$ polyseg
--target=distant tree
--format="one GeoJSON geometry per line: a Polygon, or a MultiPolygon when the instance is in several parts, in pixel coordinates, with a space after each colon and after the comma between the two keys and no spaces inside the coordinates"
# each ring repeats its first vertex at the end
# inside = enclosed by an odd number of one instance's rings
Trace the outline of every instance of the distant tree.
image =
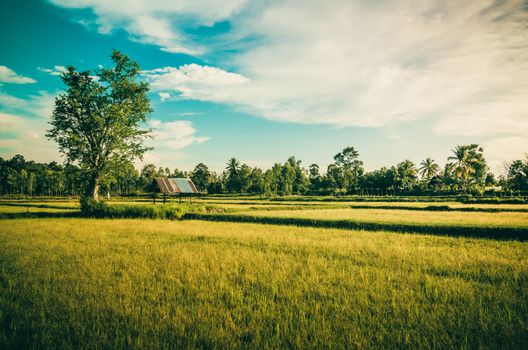
{"type": "Polygon", "coordinates": [[[178,178],[183,178],[187,177],[187,176],[186,172],[180,170],[176,168],[173,172],[172,171],[171,177],[178,178]]]}
{"type": "Polygon", "coordinates": [[[210,179],[211,174],[208,168],[205,164],[201,163],[200,163],[196,165],[194,169],[191,173],[191,178],[194,183],[200,192],[201,191],[207,191],[210,179]]]}
{"type": "Polygon", "coordinates": [[[484,186],[485,179],[488,168],[485,160],[483,156],[483,149],[476,144],[472,144],[470,145],[458,145],[452,150],[454,154],[447,159],[450,161],[450,170],[455,179],[458,181],[460,188],[466,192],[471,185],[484,186]]]}
{"type": "Polygon", "coordinates": [[[528,191],[528,157],[526,161],[521,160],[517,160],[511,163],[508,170],[507,181],[508,186],[510,189],[524,191],[528,191]]]}
{"type": "Polygon", "coordinates": [[[364,172],[363,162],[359,160],[359,153],[352,147],[347,147],[342,151],[334,156],[335,165],[341,170],[339,171],[332,169],[334,178],[333,180],[338,182],[339,189],[349,193],[356,191],[359,185],[360,179],[364,172]]]}
{"type": "Polygon", "coordinates": [[[493,186],[497,184],[494,173],[488,172],[485,179],[485,186],[493,186]]]}
{"type": "Polygon", "coordinates": [[[261,194],[259,195],[265,194],[265,181],[264,174],[263,170],[257,167],[256,167],[251,170],[250,179],[250,183],[249,192],[255,194],[261,194]]]}
{"type": "Polygon", "coordinates": [[[248,193],[250,188],[251,188],[252,182],[251,176],[252,172],[252,168],[246,164],[242,164],[239,169],[239,172],[237,177],[237,181],[236,192],[241,193],[248,193]]]}
{"type": "Polygon", "coordinates": [[[223,178],[223,173],[219,174],[215,172],[211,172],[210,174],[208,187],[206,191],[210,194],[215,194],[222,193],[226,190],[225,189],[223,178]]]}
{"type": "Polygon", "coordinates": [[[379,194],[386,194],[389,188],[393,185],[392,182],[393,177],[391,171],[384,167],[381,168],[381,169],[368,172],[361,178],[360,184],[361,188],[367,191],[367,193],[381,195],[379,194]]]}
{"type": "Polygon", "coordinates": [[[394,177],[394,184],[398,190],[411,191],[416,184],[417,178],[417,174],[418,172],[413,162],[409,160],[406,160],[396,165],[398,166],[393,167],[394,177]]]}
{"type": "Polygon", "coordinates": [[[156,166],[153,164],[145,164],[140,172],[139,183],[140,186],[144,192],[153,192],[154,189],[153,184],[154,179],[160,174],[157,173],[156,166]]]}
{"type": "Polygon", "coordinates": [[[117,164],[137,158],[141,158],[149,148],[144,145],[144,141],[149,135],[150,130],[141,128],[141,124],[145,122],[151,110],[150,101],[147,95],[149,87],[147,83],[135,81],[140,71],[140,66],[126,55],[114,49],[111,56],[114,66],[109,69],[102,68],[95,70],[95,74],[99,79],[93,79],[91,71],[78,71],[70,65],[61,77],[67,88],[66,92],[56,97],[54,110],[50,123],[52,127],[46,136],[58,143],[60,152],[66,156],[68,162],[77,162],[87,178],[84,196],[99,201],[99,189],[101,178],[109,172],[113,164],[117,164]]]}
{"type": "Polygon", "coordinates": [[[225,168],[227,175],[227,190],[230,192],[237,192],[240,188],[239,174],[240,168],[240,162],[235,158],[231,158],[227,163],[225,168]]]}
{"type": "Polygon", "coordinates": [[[431,158],[427,158],[421,162],[420,165],[419,172],[423,179],[429,180],[436,175],[437,175],[440,169],[439,165],[432,159],[431,158]]]}
{"type": "Polygon", "coordinates": [[[329,164],[327,168],[326,177],[327,175],[328,186],[330,190],[333,194],[337,194],[342,191],[344,185],[344,181],[343,170],[342,168],[335,164],[329,164]]]}
{"type": "Polygon", "coordinates": [[[322,177],[320,173],[320,169],[318,165],[314,163],[309,166],[309,174],[310,188],[312,193],[314,194],[319,193],[322,189],[322,177]]]}

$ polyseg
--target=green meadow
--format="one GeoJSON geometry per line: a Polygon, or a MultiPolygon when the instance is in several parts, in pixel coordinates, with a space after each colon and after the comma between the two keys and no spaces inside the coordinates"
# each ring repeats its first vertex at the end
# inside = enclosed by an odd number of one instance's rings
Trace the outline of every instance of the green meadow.
{"type": "MultiPolygon", "coordinates": [[[[466,235],[404,233],[391,230],[358,230],[274,224],[236,222],[237,218],[270,216],[279,219],[309,218],[314,224],[327,220],[346,220],[350,222],[431,225],[463,229],[473,227],[527,229],[528,213],[519,210],[528,206],[494,205],[498,212],[473,212],[399,209],[353,208],[354,203],[322,203],[276,202],[251,198],[230,199],[205,198],[177,210],[190,212],[180,220],[84,218],[80,216],[78,203],[71,201],[1,201],[0,207],[0,269],[0,348],[110,348],[114,349],[193,348],[419,348],[423,349],[468,348],[525,348],[528,343],[528,245],[524,239],[476,238],[466,235]],[[227,217],[233,222],[198,221],[192,212],[201,206],[215,206],[206,216],[227,217]]],[[[145,207],[153,205],[147,200],[135,202],[119,198],[109,205],[145,207]]],[[[166,210],[180,204],[166,204],[166,210]]],[[[455,209],[457,203],[445,203],[455,209]]]]}

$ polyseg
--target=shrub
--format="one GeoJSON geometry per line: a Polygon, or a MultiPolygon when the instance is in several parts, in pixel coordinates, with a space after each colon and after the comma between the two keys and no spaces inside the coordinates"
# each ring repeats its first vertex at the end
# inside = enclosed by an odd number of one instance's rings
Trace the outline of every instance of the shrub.
{"type": "Polygon", "coordinates": [[[81,201],[81,211],[84,216],[99,218],[135,218],[164,219],[175,220],[182,219],[185,214],[190,213],[203,213],[216,211],[214,206],[205,206],[197,204],[182,204],[160,205],[138,205],[116,204],[109,204],[101,202],[96,202],[90,199],[81,201]]]}

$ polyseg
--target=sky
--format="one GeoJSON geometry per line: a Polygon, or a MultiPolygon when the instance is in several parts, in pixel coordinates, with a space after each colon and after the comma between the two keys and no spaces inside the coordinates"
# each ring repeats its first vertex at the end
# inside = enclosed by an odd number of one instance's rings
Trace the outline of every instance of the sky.
{"type": "Polygon", "coordinates": [[[117,48],[139,63],[142,69],[141,79],[150,83],[150,98],[154,110],[146,126],[154,129],[153,151],[148,152],[142,162],[188,170],[201,161],[214,170],[222,170],[229,158],[234,157],[247,164],[266,168],[293,155],[306,167],[315,162],[324,168],[340,150],[350,145],[358,150],[367,170],[393,165],[405,159],[418,163],[429,156],[442,165],[457,144],[479,143],[483,147],[491,169],[500,173],[503,163],[524,157],[528,150],[528,1],[472,1],[272,0],[129,0],[1,0],[0,5],[0,157],[9,158],[16,154],[41,162],[60,160],[56,145],[45,137],[55,98],[64,87],[59,75],[69,64],[82,71],[110,65],[110,51],[117,48]]]}

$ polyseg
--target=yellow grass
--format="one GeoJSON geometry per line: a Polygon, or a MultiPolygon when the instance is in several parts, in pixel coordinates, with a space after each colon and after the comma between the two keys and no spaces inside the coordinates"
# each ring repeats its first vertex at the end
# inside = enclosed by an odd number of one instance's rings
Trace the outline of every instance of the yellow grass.
{"type": "Polygon", "coordinates": [[[527,243],[387,233],[191,221],[63,219],[0,220],[0,343],[9,348],[214,348],[440,348],[520,348],[528,342],[528,247],[527,243]]]}
{"type": "Polygon", "coordinates": [[[310,209],[306,210],[263,211],[254,210],[241,213],[241,215],[282,217],[301,218],[307,218],[323,220],[347,220],[365,222],[402,223],[429,225],[475,226],[497,226],[528,227],[528,212],[501,212],[497,213],[477,212],[437,212],[384,209],[310,209]]]}

